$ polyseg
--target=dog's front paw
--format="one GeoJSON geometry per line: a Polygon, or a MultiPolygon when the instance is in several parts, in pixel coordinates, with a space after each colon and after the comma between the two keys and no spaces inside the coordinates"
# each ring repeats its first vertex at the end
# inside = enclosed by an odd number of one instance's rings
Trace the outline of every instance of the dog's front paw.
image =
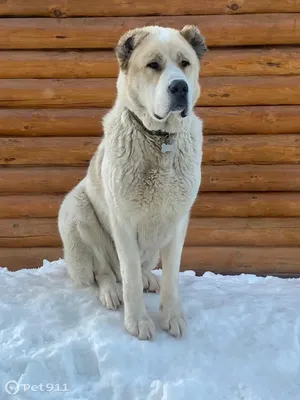
{"type": "Polygon", "coordinates": [[[159,293],[160,289],[160,283],[158,277],[150,271],[146,270],[143,270],[142,272],[143,286],[144,291],[148,292],[152,292],[159,293]]]}
{"type": "Polygon", "coordinates": [[[151,318],[147,315],[144,315],[140,318],[135,318],[129,317],[125,318],[125,326],[128,332],[132,335],[137,337],[138,339],[143,340],[151,340],[154,338],[155,334],[155,326],[151,318]]]}
{"type": "Polygon", "coordinates": [[[186,323],[183,312],[179,309],[180,310],[164,310],[162,307],[161,313],[161,317],[160,321],[161,323],[161,327],[171,335],[175,337],[183,337],[186,331],[186,323]]]}
{"type": "Polygon", "coordinates": [[[115,283],[116,282],[108,281],[110,282],[103,283],[99,285],[99,298],[101,302],[106,308],[111,310],[115,310],[119,308],[122,302],[122,290],[119,284],[115,283]]]}

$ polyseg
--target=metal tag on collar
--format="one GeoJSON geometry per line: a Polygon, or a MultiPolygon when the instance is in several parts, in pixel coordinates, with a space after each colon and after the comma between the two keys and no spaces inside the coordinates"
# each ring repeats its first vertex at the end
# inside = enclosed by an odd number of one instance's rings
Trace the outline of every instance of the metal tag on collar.
{"type": "Polygon", "coordinates": [[[174,139],[169,136],[171,135],[167,136],[165,140],[162,144],[161,149],[162,153],[171,152],[174,150],[173,140],[174,139]]]}

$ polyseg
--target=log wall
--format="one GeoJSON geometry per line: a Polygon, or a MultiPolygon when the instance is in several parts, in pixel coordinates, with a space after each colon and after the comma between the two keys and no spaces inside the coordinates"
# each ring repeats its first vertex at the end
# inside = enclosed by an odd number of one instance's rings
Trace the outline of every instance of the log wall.
{"type": "Polygon", "coordinates": [[[151,24],[180,28],[186,24],[197,24],[205,36],[210,50],[203,59],[201,75],[202,94],[195,111],[204,120],[204,137],[203,180],[198,198],[193,209],[182,261],[182,269],[194,269],[199,273],[208,270],[223,273],[251,273],[290,276],[300,275],[300,0],[218,0],[188,1],[102,0],[44,0],[8,0],[0,4],[0,264],[13,270],[40,266],[43,259],[55,260],[62,255],[61,244],[57,229],[57,213],[63,197],[84,175],[102,134],[101,119],[114,102],[118,69],[113,49],[120,35],[129,28],[151,24]]]}

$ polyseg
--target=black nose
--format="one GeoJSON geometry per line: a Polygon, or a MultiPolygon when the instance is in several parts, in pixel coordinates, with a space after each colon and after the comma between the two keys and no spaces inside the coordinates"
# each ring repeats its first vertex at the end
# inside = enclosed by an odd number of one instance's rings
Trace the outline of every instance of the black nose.
{"type": "Polygon", "coordinates": [[[175,95],[186,95],[188,91],[188,87],[187,83],[183,80],[173,80],[169,86],[169,92],[175,95]]]}

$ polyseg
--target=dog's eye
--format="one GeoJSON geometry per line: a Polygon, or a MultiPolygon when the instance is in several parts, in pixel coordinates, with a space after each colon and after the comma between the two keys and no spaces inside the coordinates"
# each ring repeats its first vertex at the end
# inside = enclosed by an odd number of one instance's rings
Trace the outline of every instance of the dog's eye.
{"type": "Polygon", "coordinates": [[[185,60],[182,60],[181,63],[181,67],[184,68],[185,68],[190,65],[189,61],[185,60]]]}
{"type": "Polygon", "coordinates": [[[152,69],[155,70],[159,70],[160,68],[160,66],[158,62],[149,62],[151,63],[147,64],[147,67],[152,69]]]}

